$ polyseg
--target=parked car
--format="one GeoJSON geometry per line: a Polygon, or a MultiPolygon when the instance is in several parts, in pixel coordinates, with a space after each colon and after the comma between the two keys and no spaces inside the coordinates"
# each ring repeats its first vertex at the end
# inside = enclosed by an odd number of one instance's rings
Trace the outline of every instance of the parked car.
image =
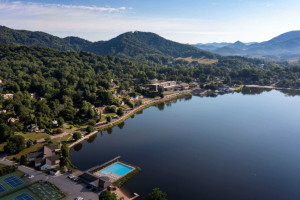
{"type": "Polygon", "coordinates": [[[29,177],[29,174],[24,174],[24,177],[29,177]]]}
{"type": "Polygon", "coordinates": [[[75,200],[85,200],[81,197],[76,197],[75,200]]]}
{"type": "Polygon", "coordinates": [[[74,177],[72,180],[75,182],[78,182],[79,180],[79,178],[78,177],[74,177]]]}
{"type": "Polygon", "coordinates": [[[31,175],[27,177],[30,179],[34,178],[34,175],[31,175]]]}
{"type": "Polygon", "coordinates": [[[68,178],[70,179],[72,179],[76,176],[72,175],[69,175],[68,178]]]}

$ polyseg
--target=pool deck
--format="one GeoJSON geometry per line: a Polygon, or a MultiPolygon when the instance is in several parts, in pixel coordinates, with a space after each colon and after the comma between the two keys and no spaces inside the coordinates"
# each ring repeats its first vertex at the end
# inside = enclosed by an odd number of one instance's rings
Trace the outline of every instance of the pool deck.
{"type": "Polygon", "coordinates": [[[96,176],[100,178],[101,177],[108,177],[110,182],[112,183],[115,182],[121,178],[125,176],[129,173],[136,169],[135,167],[128,165],[119,161],[118,161],[116,162],[115,162],[108,166],[104,168],[99,170],[99,171],[92,173],[96,176]],[[121,176],[112,172],[110,172],[106,174],[102,173],[102,171],[112,166],[113,165],[117,164],[115,163],[119,163],[128,167],[133,168],[130,171],[121,176]]]}

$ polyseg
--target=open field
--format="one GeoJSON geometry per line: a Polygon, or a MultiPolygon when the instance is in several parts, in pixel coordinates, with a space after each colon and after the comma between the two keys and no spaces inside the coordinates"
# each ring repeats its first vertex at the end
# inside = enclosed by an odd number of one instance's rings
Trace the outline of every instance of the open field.
{"type": "Polygon", "coordinates": [[[47,139],[45,138],[50,138],[50,136],[46,133],[38,133],[32,132],[22,133],[18,132],[17,135],[21,135],[22,136],[26,139],[37,140],[42,138],[47,139]]]}
{"type": "Polygon", "coordinates": [[[188,57],[184,58],[180,57],[176,59],[178,60],[180,59],[185,60],[189,62],[197,61],[199,64],[213,64],[218,62],[218,60],[216,59],[212,59],[196,58],[188,57]]]}

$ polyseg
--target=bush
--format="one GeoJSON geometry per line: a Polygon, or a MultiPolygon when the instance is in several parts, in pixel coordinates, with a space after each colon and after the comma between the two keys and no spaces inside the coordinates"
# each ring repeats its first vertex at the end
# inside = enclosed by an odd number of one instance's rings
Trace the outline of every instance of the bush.
{"type": "Polygon", "coordinates": [[[111,122],[112,120],[111,116],[107,116],[106,119],[107,122],[111,122]]]}
{"type": "Polygon", "coordinates": [[[106,112],[109,113],[116,113],[117,111],[117,110],[116,106],[107,106],[105,109],[106,112]]]}
{"type": "Polygon", "coordinates": [[[86,129],[87,132],[90,133],[94,131],[95,130],[93,126],[89,125],[86,129]]]}
{"type": "Polygon", "coordinates": [[[124,112],[123,108],[119,108],[117,112],[117,115],[121,116],[125,113],[124,112]]]}
{"type": "Polygon", "coordinates": [[[96,121],[92,119],[91,118],[88,122],[88,125],[95,126],[96,125],[96,121]]]}
{"type": "Polygon", "coordinates": [[[82,136],[79,132],[75,132],[73,135],[73,139],[77,140],[81,138],[82,136]]]}

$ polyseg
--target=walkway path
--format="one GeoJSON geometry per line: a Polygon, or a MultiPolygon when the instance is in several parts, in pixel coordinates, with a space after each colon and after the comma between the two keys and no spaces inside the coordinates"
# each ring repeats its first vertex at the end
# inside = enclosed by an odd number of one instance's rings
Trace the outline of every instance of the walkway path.
{"type": "MultiPolygon", "coordinates": [[[[129,117],[134,113],[141,109],[143,109],[147,107],[148,105],[156,103],[161,101],[165,101],[172,98],[185,94],[187,94],[191,92],[191,90],[183,90],[185,91],[180,91],[173,94],[167,95],[163,98],[155,99],[144,102],[143,103],[143,104],[139,106],[134,108],[128,112],[127,112],[121,117],[117,119],[113,119],[111,123],[107,123],[107,121],[103,121],[96,124],[95,127],[96,128],[104,127],[107,126],[107,127],[112,126],[116,123],[121,122],[125,120],[129,117]]],[[[86,127],[82,127],[73,131],[67,132],[65,132],[59,135],[51,136],[51,139],[54,139],[62,137],[67,135],[71,135],[76,132],[81,131],[85,131],[86,127]]],[[[99,131],[95,131],[85,135],[85,136],[69,145],[69,148],[71,148],[75,145],[87,139],[91,136],[97,133],[99,131]]]]}

